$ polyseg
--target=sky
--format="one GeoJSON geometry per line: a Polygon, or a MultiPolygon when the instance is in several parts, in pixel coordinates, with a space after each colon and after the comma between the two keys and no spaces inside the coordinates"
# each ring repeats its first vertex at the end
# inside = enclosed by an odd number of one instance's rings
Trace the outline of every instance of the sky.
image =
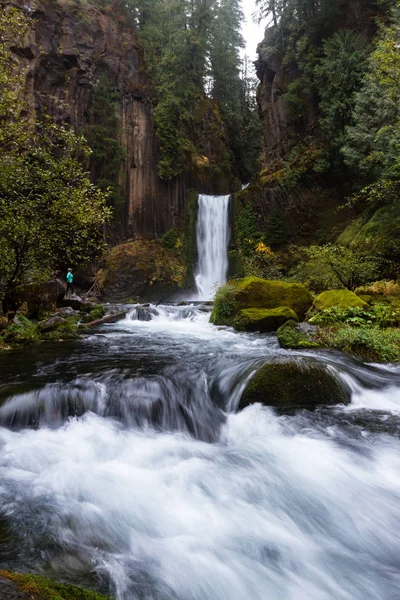
{"type": "Polygon", "coordinates": [[[246,43],[246,53],[251,60],[256,60],[256,49],[258,44],[263,40],[265,23],[257,24],[252,21],[252,15],[256,10],[256,0],[242,0],[242,8],[246,18],[246,22],[243,26],[243,33],[246,43]]]}

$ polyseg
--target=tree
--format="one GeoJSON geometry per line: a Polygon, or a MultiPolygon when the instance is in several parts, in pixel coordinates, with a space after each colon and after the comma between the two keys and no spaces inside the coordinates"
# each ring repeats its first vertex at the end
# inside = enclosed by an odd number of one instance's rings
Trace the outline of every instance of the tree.
{"type": "Polygon", "coordinates": [[[365,66],[367,55],[366,43],[359,35],[349,30],[341,30],[323,43],[323,55],[314,69],[314,80],[319,96],[319,108],[321,112],[321,118],[320,123],[329,147],[330,153],[334,161],[344,141],[345,127],[349,124],[354,103],[354,94],[359,90],[362,78],[365,72],[365,66]]]}
{"type": "Polygon", "coordinates": [[[0,292],[12,302],[15,289],[28,281],[45,279],[51,270],[67,262],[72,265],[91,260],[96,257],[103,247],[104,239],[103,227],[110,217],[110,211],[106,206],[107,194],[92,184],[82,165],[87,163],[90,151],[84,138],[75,134],[70,128],[53,124],[49,117],[42,122],[36,121],[34,114],[30,114],[23,100],[25,74],[18,64],[9,47],[9,42],[26,33],[27,19],[16,9],[0,14],[0,80],[3,84],[0,90],[0,292]]]}
{"type": "Polygon", "coordinates": [[[346,163],[370,183],[382,179],[400,182],[400,57],[399,48],[400,6],[392,10],[392,23],[386,27],[382,27],[375,49],[370,56],[367,73],[364,78],[361,90],[356,94],[355,105],[352,116],[353,124],[347,128],[345,142],[342,149],[346,163]]]}

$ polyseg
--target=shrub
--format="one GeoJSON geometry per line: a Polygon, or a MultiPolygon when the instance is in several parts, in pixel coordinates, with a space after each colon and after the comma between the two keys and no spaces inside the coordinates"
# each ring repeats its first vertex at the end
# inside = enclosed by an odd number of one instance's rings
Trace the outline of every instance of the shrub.
{"type": "Polygon", "coordinates": [[[381,260],[379,256],[356,248],[329,244],[322,246],[311,246],[307,251],[307,259],[290,272],[291,278],[303,283],[315,291],[338,287],[353,290],[374,280],[379,273],[381,265],[381,260]]]}
{"type": "Polygon", "coordinates": [[[389,362],[400,361],[400,331],[397,329],[379,329],[378,327],[364,326],[355,328],[349,325],[345,325],[339,328],[328,328],[320,329],[315,339],[322,345],[330,348],[334,348],[368,362],[389,362]]]}
{"type": "Polygon", "coordinates": [[[38,327],[28,319],[22,315],[18,315],[12,323],[6,328],[4,335],[4,339],[6,342],[10,342],[17,345],[30,344],[37,342],[39,339],[38,327]]]}
{"type": "Polygon", "coordinates": [[[381,294],[387,296],[395,296],[400,295],[400,282],[390,281],[377,281],[369,285],[361,287],[356,290],[356,293],[369,294],[371,293],[376,294],[381,294]]]}
{"type": "Polygon", "coordinates": [[[336,306],[323,310],[309,320],[310,323],[316,325],[328,325],[338,323],[345,323],[354,327],[373,325],[380,328],[395,327],[400,325],[400,311],[394,309],[389,305],[379,303],[371,307],[365,308],[355,306],[351,306],[347,308],[343,308],[336,306]]]}

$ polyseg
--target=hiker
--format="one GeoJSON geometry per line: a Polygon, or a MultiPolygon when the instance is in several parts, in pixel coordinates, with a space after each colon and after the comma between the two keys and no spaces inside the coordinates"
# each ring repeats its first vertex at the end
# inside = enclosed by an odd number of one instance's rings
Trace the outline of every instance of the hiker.
{"type": "Polygon", "coordinates": [[[69,267],[66,277],[67,282],[66,295],[68,295],[69,290],[73,296],[74,293],[74,291],[73,280],[74,278],[71,267],[70,269],[69,267]]]}

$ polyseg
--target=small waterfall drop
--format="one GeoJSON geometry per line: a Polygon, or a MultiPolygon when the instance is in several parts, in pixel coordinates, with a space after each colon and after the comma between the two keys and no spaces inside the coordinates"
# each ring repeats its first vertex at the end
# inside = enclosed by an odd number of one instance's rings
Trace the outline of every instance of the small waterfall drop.
{"type": "Polygon", "coordinates": [[[229,195],[221,196],[199,195],[196,237],[198,254],[198,264],[195,279],[198,295],[198,299],[207,300],[212,298],[216,288],[226,282],[228,265],[229,221],[229,195]]]}

